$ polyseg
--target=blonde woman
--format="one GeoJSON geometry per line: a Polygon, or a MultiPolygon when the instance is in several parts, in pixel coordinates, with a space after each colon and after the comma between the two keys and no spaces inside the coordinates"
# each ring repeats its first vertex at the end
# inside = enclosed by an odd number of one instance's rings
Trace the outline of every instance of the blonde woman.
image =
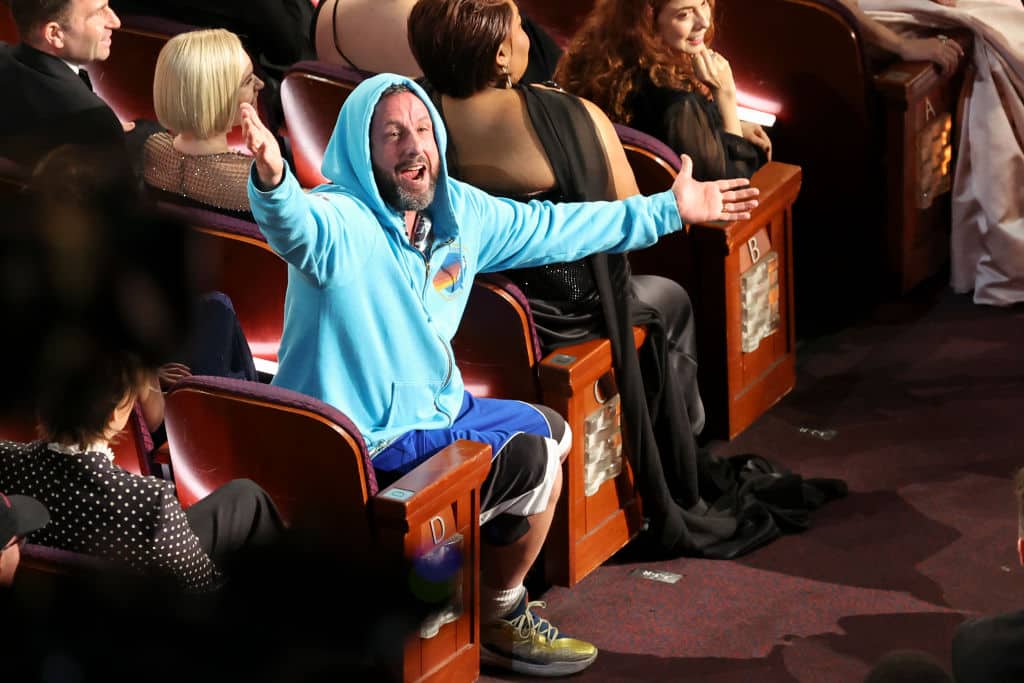
{"type": "Polygon", "coordinates": [[[217,208],[238,211],[249,211],[246,184],[251,157],[229,149],[228,132],[240,123],[239,105],[244,102],[254,105],[264,82],[254,74],[252,62],[236,34],[223,29],[210,29],[179,34],[167,42],[159,54],[154,77],[154,106],[159,122],[171,132],[154,134],[145,144],[145,180],[148,185],[217,208]]]}

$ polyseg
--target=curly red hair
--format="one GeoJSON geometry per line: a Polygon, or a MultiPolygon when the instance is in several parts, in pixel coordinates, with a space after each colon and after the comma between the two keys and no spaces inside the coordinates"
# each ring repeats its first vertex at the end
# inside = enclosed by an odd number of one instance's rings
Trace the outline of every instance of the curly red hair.
{"type": "MultiPolygon", "coordinates": [[[[656,19],[669,0],[599,0],[573,38],[558,66],[554,78],[565,90],[593,102],[608,114],[613,121],[628,124],[633,116],[627,106],[631,94],[638,89],[645,74],[656,86],[692,91],[696,90],[708,94],[708,88],[696,78],[690,60],[664,44],[658,33],[656,19]]],[[[709,45],[714,35],[714,20],[703,38],[709,45]]],[[[709,0],[713,13],[716,0],[709,0]]]]}

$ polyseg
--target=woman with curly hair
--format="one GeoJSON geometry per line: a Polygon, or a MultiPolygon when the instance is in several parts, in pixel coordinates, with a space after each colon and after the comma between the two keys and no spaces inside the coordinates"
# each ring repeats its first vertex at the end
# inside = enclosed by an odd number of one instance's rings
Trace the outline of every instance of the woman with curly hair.
{"type": "Polygon", "coordinates": [[[693,159],[695,179],[707,180],[751,175],[771,157],[771,142],[760,125],[739,121],[735,84],[728,60],[709,48],[714,34],[714,0],[600,0],[586,19],[560,63],[554,78],[567,90],[594,102],[614,120],[663,140],[678,153],[686,153],[693,159]]]}

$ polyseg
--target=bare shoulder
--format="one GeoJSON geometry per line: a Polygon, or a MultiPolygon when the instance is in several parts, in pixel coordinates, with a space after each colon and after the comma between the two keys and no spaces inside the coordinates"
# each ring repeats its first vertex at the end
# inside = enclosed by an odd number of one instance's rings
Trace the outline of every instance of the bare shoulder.
{"type": "Polygon", "coordinates": [[[578,98],[583,105],[601,136],[606,141],[612,139],[617,139],[618,136],[611,121],[605,112],[595,104],[589,100],[582,98],[578,98]]]}

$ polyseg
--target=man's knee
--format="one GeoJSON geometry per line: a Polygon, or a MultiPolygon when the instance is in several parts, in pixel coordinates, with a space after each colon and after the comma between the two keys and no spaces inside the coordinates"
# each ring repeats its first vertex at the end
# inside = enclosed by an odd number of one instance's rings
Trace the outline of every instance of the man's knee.
{"type": "Polygon", "coordinates": [[[483,486],[483,501],[481,517],[482,531],[486,540],[497,545],[505,545],[515,541],[529,529],[528,518],[548,511],[557,501],[561,491],[561,467],[556,443],[553,439],[535,434],[521,433],[511,439],[492,461],[491,469],[483,486]]]}
{"type": "Polygon", "coordinates": [[[549,496],[549,510],[552,506],[556,505],[561,493],[563,485],[563,468],[560,466],[555,469],[554,478],[550,495],[549,496]]]}
{"type": "Polygon", "coordinates": [[[564,460],[567,456],[571,447],[572,437],[572,432],[570,426],[561,415],[554,410],[546,406],[538,404],[533,405],[545,418],[548,423],[552,439],[556,442],[560,460],[564,460]]]}

